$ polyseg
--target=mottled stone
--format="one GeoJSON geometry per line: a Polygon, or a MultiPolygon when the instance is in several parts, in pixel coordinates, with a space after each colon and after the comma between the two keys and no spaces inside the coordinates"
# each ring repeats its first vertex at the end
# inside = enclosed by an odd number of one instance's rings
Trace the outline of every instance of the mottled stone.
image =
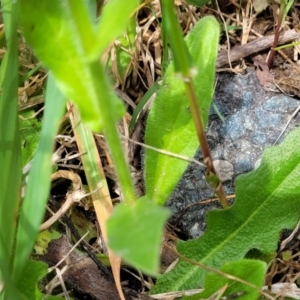
{"type": "MultiPolygon", "coordinates": [[[[240,174],[249,172],[259,165],[263,150],[274,143],[284,128],[288,120],[300,103],[293,98],[288,96],[264,91],[258,82],[253,70],[250,70],[247,75],[236,75],[223,73],[219,74],[219,78],[214,99],[215,104],[225,120],[222,122],[212,107],[210,114],[209,123],[207,127],[207,136],[213,160],[226,162],[228,174],[222,174],[224,190],[228,194],[234,194],[234,179],[240,174]]],[[[218,202],[203,204],[205,200],[215,197],[213,191],[205,180],[204,169],[195,164],[191,164],[186,171],[178,185],[167,203],[174,214],[171,221],[178,221],[179,228],[190,238],[194,238],[202,234],[206,228],[205,217],[207,211],[213,209],[220,209],[218,202]]],[[[300,123],[300,116],[293,119],[286,132],[288,132],[300,123]]],[[[195,157],[201,160],[202,156],[199,150],[195,157]]]]}
{"type": "Polygon", "coordinates": [[[220,180],[223,182],[232,180],[232,178],[234,174],[233,165],[229,162],[225,160],[220,160],[218,159],[213,161],[213,164],[217,174],[220,180]]]}

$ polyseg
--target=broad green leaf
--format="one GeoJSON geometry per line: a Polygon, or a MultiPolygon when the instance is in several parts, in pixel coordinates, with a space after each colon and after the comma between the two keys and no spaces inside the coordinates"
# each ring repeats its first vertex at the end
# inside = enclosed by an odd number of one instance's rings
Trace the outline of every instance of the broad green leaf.
{"type": "MultiPolygon", "coordinates": [[[[236,181],[236,201],[229,209],[212,211],[207,214],[207,232],[198,239],[185,242],[179,242],[177,246],[178,250],[181,254],[205,265],[218,269],[223,263],[243,258],[249,250],[255,248],[265,254],[272,254],[276,249],[281,229],[292,229],[296,224],[299,218],[300,196],[299,182],[300,174],[300,127],[289,134],[283,143],[278,146],[267,148],[264,153],[260,167],[255,171],[238,177],[236,181]]],[[[196,266],[180,261],[178,265],[170,272],[161,277],[152,292],[172,291],[188,289],[203,286],[206,271],[196,266]]]]}
{"type": "Polygon", "coordinates": [[[20,0],[20,19],[24,34],[29,44],[33,47],[37,54],[47,58],[52,64],[57,64],[64,58],[68,59],[68,63],[72,65],[72,58],[74,58],[76,64],[78,54],[83,54],[82,60],[89,53],[94,46],[96,35],[95,30],[90,19],[87,5],[81,0],[67,0],[63,2],[58,0],[50,1],[41,1],[37,2],[33,0],[26,1],[20,0]],[[71,46],[71,48],[60,52],[65,46],[71,46]],[[70,56],[66,57],[66,54],[74,54],[75,57],[70,56]],[[54,53],[52,49],[56,49],[54,53]],[[41,13],[44,13],[42,18],[41,13]],[[39,39],[36,38],[38,35],[39,39]]]}
{"type": "Polygon", "coordinates": [[[35,111],[31,110],[30,111],[22,112],[24,113],[20,114],[21,118],[19,119],[20,127],[21,138],[22,148],[22,165],[23,167],[32,159],[35,152],[37,148],[40,137],[40,133],[42,125],[41,121],[36,118],[31,116],[35,113],[33,112],[35,111]]]}
{"type": "Polygon", "coordinates": [[[55,135],[57,134],[59,123],[64,112],[66,99],[57,87],[56,82],[50,72],[47,83],[45,99],[45,110],[40,141],[33,162],[32,167],[29,174],[28,183],[26,187],[25,196],[20,211],[20,215],[16,240],[15,257],[14,266],[13,270],[16,278],[18,278],[25,265],[29,255],[33,247],[44,215],[51,182],[50,177],[52,169],[52,155],[55,135]]]}
{"type": "Polygon", "coordinates": [[[294,0],[285,0],[281,1],[280,11],[281,10],[283,10],[282,14],[282,18],[281,23],[283,24],[285,21],[287,15],[291,7],[294,3],[294,0]]]}
{"type": "Polygon", "coordinates": [[[42,294],[39,290],[37,285],[38,281],[39,280],[47,274],[47,269],[48,267],[46,263],[32,260],[27,260],[26,265],[19,280],[17,284],[17,287],[20,293],[29,300],[30,299],[42,299],[42,294]]]}
{"type": "MultiPolygon", "coordinates": [[[[199,145],[191,113],[189,109],[189,104],[184,85],[181,79],[176,77],[173,64],[171,64],[166,71],[161,88],[158,93],[148,117],[145,138],[146,144],[161,149],[185,156],[192,157],[199,145]]],[[[197,75],[194,78],[196,93],[202,117],[204,127],[206,127],[213,93],[214,83],[215,63],[216,59],[219,35],[219,29],[217,21],[211,17],[205,17],[198,22],[195,27],[188,35],[185,40],[197,71],[197,75]]],[[[156,152],[152,150],[146,149],[145,154],[145,177],[146,189],[148,196],[159,204],[163,204],[169,196],[178,182],[187,166],[187,162],[156,152]]]]}
{"type": "MultiPolygon", "coordinates": [[[[20,279],[17,284],[17,288],[24,298],[21,299],[34,300],[40,300],[45,299],[45,294],[41,293],[38,287],[38,281],[42,279],[47,273],[48,265],[44,262],[32,260],[28,260],[25,267],[20,279]]],[[[61,300],[64,298],[54,296],[50,296],[46,299],[53,300],[61,300]]]]}
{"type": "Polygon", "coordinates": [[[95,47],[91,57],[93,59],[97,58],[99,54],[103,52],[109,45],[113,41],[125,30],[126,26],[129,21],[130,17],[134,18],[134,9],[138,6],[139,0],[125,0],[127,1],[119,0],[109,0],[103,8],[97,32],[97,38],[95,47]]]}
{"type": "Polygon", "coordinates": [[[17,32],[17,14],[18,10],[17,3],[7,0],[2,0],[1,5],[5,28],[5,32],[7,43],[7,50],[1,65],[1,86],[2,92],[0,100],[0,164],[1,168],[0,177],[0,268],[1,278],[5,283],[4,291],[0,293],[6,297],[10,296],[11,299],[17,299],[16,290],[12,279],[13,245],[15,236],[17,212],[20,198],[22,173],[21,164],[21,148],[18,118],[18,55],[17,32]]]}
{"type": "Polygon", "coordinates": [[[157,275],[159,270],[159,257],[164,223],[170,215],[170,212],[165,208],[161,207],[144,197],[140,199],[132,205],[122,204],[118,205],[115,209],[107,224],[108,238],[108,243],[111,250],[122,258],[126,262],[144,272],[151,275],[157,275]]]}
{"type": "Polygon", "coordinates": [[[265,279],[266,269],[266,263],[256,260],[241,260],[228,263],[227,263],[222,266],[221,271],[229,275],[236,277],[245,281],[253,285],[257,288],[256,290],[249,286],[245,284],[225,277],[214,273],[208,273],[206,277],[204,287],[204,291],[200,294],[189,297],[183,297],[183,299],[191,300],[208,299],[213,295],[217,296],[218,291],[222,289],[224,286],[229,285],[221,296],[223,297],[228,296],[228,297],[236,295],[238,300],[249,300],[258,299],[259,295],[265,279]]]}
{"type": "Polygon", "coordinates": [[[86,5],[84,4],[83,0],[77,0],[61,1],[59,0],[49,1],[20,0],[20,18],[24,36],[39,58],[53,73],[58,85],[63,93],[76,104],[80,111],[83,120],[90,125],[93,130],[98,131],[102,128],[104,122],[102,118],[102,106],[109,102],[108,107],[111,111],[112,121],[120,118],[124,112],[124,108],[121,102],[109,88],[109,85],[103,71],[99,73],[100,65],[97,61],[96,57],[94,61],[89,61],[88,57],[95,44],[96,36],[91,23],[86,5]],[[98,64],[98,68],[94,67],[98,64]]]}

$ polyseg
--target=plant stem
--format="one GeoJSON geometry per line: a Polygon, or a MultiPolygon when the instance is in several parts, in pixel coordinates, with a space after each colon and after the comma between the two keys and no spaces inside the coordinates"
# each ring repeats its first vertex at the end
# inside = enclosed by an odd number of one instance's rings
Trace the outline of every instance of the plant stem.
{"type": "Polygon", "coordinates": [[[278,44],[280,33],[282,29],[281,25],[282,23],[282,12],[280,12],[278,19],[278,23],[275,27],[275,32],[273,46],[271,48],[270,54],[267,61],[268,68],[271,69],[272,66],[274,62],[275,52],[274,48],[276,48],[278,44]]]}
{"type": "Polygon", "coordinates": [[[218,176],[213,165],[211,154],[209,149],[207,139],[204,130],[200,113],[198,107],[194,86],[191,78],[186,78],[185,82],[186,92],[187,90],[189,101],[190,99],[191,110],[196,128],[197,134],[199,140],[202,153],[204,159],[204,163],[206,166],[206,175],[205,173],[207,179],[214,189],[215,192],[218,197],[223,208],[229,208],[229,203],[227,199],[223,188],[222,183],[218,177],[218,176]]]}
{"type": "Polygon", "coordinates": [[[197,99],[193,82],[192,61],[187,48],[183,40],[181,29],[180,27],[174,11],[174,4],[172,0],[165,0],[161,2],[163,14],[165,17],[165,25],[169,32],[172,32],[169,37],[173,55],[175,71],[179,73],[183,80],[188,97],[191,110],[196,128],[197,134],[204,159],[204,163],[207,167],[206,172],[206,178],[213,188],[220,201],[221,205],[225,208],[229,207],[229,203],[227,199],[220,180],[214,168],[205,133],[200,112],[198,106],[197,99]]]}
{"type": "Polygon", "coordinates": [[[96,92],[99,97],[99,106],[102,113],[103,123],[103,132],[108,143],[109,148],[115,167],[116,173],[118,177],[120,186],[124,197],[124,201],[128,204],[133,204],[136,200],[134,189],[129,170],[128,165],[125,159],[124,153],[117,128],[117,127],[114,121],[114,107],[111,102],[107,100],[112,96],[107,78],[103,68],[98,62],[92,62],[91,65],[92,74],[94,74],[94,78],[102,78],[102,81],[95,81],[94,85],[96,88],[96,92]]]}

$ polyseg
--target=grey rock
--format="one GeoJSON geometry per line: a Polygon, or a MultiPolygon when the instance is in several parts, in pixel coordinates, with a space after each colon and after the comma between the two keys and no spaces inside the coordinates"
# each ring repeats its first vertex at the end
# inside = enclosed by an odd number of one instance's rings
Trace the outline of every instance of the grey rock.
{"type": "MultiPolygon", "coordinates": [[[[220,164],[218,168],[222,178],[224,190],[228,194],[234,194],[235,187],[234,182],[236,177],[240,174],[249,172],[258,166],[264,149],[269,146],[273,145],[293,113],[300,104],[296,99],[285,95],[264,91],[257,79],[254,70],[250,69],[246,75],[220,74],[214,98],[214,102],[225,119],[223,124],[215,111],[211,109],[209,121],[207,128],[207,137],[214,163],[220,164]]],[[[175,223],[188,238],[195,238],[203,234],[206,228],[205,216],[207,211],[221,208],[217,201],[207,204],[207,200],[215,197],[214,193],[205,180],[204,169],[195,164],[190,164],[166,205],[171,208],[173,215],[170,222],[175,223]]],[[[300,123],[300,115],[293,119],[285,133],[281,138],[279,142],[283,140],[285,135],[300,123]]],[[[203,158],[199,149],[194,157],[200,160],[203,158]]]]}
{"type": "Polygon", "coordinates": [[[234,175],[233,165],[229,162],[225,160],[222,160],[218,159],[213,161],[213,164],[217,174],[220,180],[223,182],[232,180],[233,175],[234,175]]]}

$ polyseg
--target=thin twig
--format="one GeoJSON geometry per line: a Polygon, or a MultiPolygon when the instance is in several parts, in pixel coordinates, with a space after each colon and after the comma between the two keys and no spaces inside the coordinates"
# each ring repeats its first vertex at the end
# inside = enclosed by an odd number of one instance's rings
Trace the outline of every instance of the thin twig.
{"type": "Polygon", "coordinates": [[[54,269],[58,268],[58,266],[64,262],[70,254],[70,253],[74,251],[75,249],[80,243],[88,234],[90,232],[86,232],[72,247],[68,252],[55,266],[48,268],[48,273],[52,272],[54,269]]]}
{"type": "MultiPolygon", "coordinates": [[[[272,46],[274,39],[274,35],[262,37],[255,40],[245,45],[237,46],[231,49],[230,57],[230,61],[233,62],[246,57],[253,54],[269,48],[272,46]]],[[[282,32],[279,38],[278,45],[286,43],[300,38],[300,35],[295,29],[282,32]]],[[[223,50],[225,51],[221,51],[218,57],[216,65],[217,68],[220,68],[224,66],[229,63],[228,60],[228,56],[227,51],[223,50]]]]}
{"type": "Polygon", "coordinates": [[[295,111],[294,111],[292,115],[288,120],[285,126],[276,140],[273,145],[275,145],[281,137],[289,125],[293,118],[297,115],[300,110],[300,104],[295,111]]]}
{"type": "Polygon", "coordinates": [[[299,221],[296,226],[292,233],[289,236],[289,237],[282,241],[281,244],[279,251],[282,251],[285,247],[294,237],[297,231],[299,230],[300,226],[300,221],[299,221]]]}
{"type": "Polygon", "coordinates": [[[143,143],[135,141],[122,135],[121,136],[122,138],[131,142],[132,143],[139,145],[147,149],[155,151],[159,153],[163,154],[176,158],[187,161],[187,162],[191,162],[196,164],[203,168],[207,167],[202,163],[196,160],[197,159],[190,158],[186,156],[181,155],[171,152],[157,148],[153,147],[143,143]]]}
{"type": "Polygon", "coordinates": [[[62,217],[69,209],[73,204],[74,202],[72,195],[71,194],[66,197],[66,200],[58,211],[54,214],[46,221],[40,226],[40,232],[46,230],[62,217]]]}
{"type": "Polygon", "coordinates": [[[186,87],[186,90],[190,100],[190,105],[193,118],[195,125],[200,146],[204,160],[204,164],[206,165],[206,170],[205,174],[206,178],[209,183],[213,188],[217,196],[218,197],[223,208],[227,208],[230,206],[223,188],[222,183],[218,176],[213,163],[212,157],[210,152],[206,135],[205,130],[203,126],[202,119],[200,112],[198,108],[197,98],[195,93],[195,89],[193,85],[193,80],[185,80],[184,83],[186,87]]]}

